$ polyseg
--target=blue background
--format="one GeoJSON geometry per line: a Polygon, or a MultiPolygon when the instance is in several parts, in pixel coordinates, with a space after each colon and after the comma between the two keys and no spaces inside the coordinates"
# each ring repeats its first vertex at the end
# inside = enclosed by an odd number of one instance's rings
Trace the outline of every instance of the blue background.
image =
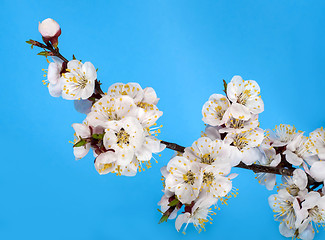
{"type": "MultiPolygon", "coordinates": [[[[71,59],[72,54],[84,61],[90,61],[99,69],[98,76],[106,90],[114,82],[138,82],[144,87],[152,85],[161,99],[158,106],[165,113],[158,123],[164,125],[160,138],[188,146],[199,136],[204,127],[200,109],[212,93],[222,93],[222,79],[229,81],[233,75],[240,75],[245,79],[258,80],[266,110],[260,115],[261,127],[272,128],[279,123],[289,123],[308,133],[325,124],[324,90],[325,24],[325,4],[323,0],[235,1],[169,1],[32,1],[0,0],[1,11],[1,91],[0,95],[1,113],[0,123],[1,128],[0,207],[0,239],[162,239],[283,239],[278,232],[278,223],[274,222],[272,212],[268,206],[267,198],[271,193],[257,183],[253,173],[244,170],[232,169],[240,175],[232,182],[239,190],[239,196],[221,209],[214,218],[214,224],[207,226],[207,231],[198,234],[191,225],[185,236],[174,229],[174,221],[157,225],[160,215],[156,209],[161,196],[160,168],[168,162],[172,152],[167,149],[152,168],[131,178],[108,175],[101,176],[95,171],[91,154],[79,161],[74,160],[72,146],[68,141],[73,139],[72,123],[82,121],[85,116],[74,111],[72,102],[50,97],[46,87],[42,86],[43,75],[42,68],[48,68],[44,57],[36,56],[37,50],[32,50],[24,41],[30,39],[41,40],[38,30],[38,21],[50,17],[58,21],[62,29],[59,47],[64,56],[71,59]]],[[[315,239],[323,239],[325,234],[322,230],[315,239]]]]}

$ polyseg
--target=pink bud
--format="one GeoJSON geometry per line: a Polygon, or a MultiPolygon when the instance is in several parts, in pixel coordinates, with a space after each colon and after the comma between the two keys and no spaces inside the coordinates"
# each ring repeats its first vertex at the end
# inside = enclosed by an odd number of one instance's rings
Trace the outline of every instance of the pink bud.
{"type": "Polygon", "coordinates": [[[58,43],[58,38],[61,34],[61,29],[59,24],[54,20],[50,18],[48,18],[39,23],[39,25],[38,29],[42,36],[45,43],[51,42],[54,47],[57,47],[58,43]]]}

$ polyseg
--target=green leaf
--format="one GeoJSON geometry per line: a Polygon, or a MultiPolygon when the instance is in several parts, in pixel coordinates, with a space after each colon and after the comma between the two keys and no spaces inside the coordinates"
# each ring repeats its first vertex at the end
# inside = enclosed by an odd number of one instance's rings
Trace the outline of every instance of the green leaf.
{"type": "Polygon", "coordinates": [[[74,144],[73,147],[80,147],[86,145],[87,141],[83,139],[81,139],[81,140],[74,144]]]}
{"type": "Polygon", "coordinates": [[[168,205],[169,206],[176,206],[179,202],[179,201],[176,197],[175,199],[171,201],[168,205]]]}
{"type": "Polygon", "coordinates": [[[93,133],[92,138],[96,139],[101,140],[103,139],[104,133],[102,134],[94,134],[93,133]]]}
{"type": "Polygon", "coordinates": [[[165,215],[163,215],[159,221],[158,224],[165,222],[167,222],[169,216],[165,215]]]}
{"type": "Polygon", "coordinates": [[[227,94],[227,84],[225,80],[223,80],[224,90],[225,94],[227,94]]]}
{"type": "Polygon", "coordinates": [[[33,44],[32,41],[33,40],[29,40],[25,42],[28,44],[33,44]]]}
{"type": "Polygon", "coordinates": [[[165,212],[163,212],[159,209],[157,209],[159,212],[163,214],[165,212]]]}
{"type": "Polygon", "coordinates": [[[46,57],[50,55],[48,51],[42,51],[40,52],[36,55],[46,56],[46,57]]]}
{"type": "Polygon", "coordinates": [[[97,73],[98,69],[98,67],[96,70],[97,73]]]}

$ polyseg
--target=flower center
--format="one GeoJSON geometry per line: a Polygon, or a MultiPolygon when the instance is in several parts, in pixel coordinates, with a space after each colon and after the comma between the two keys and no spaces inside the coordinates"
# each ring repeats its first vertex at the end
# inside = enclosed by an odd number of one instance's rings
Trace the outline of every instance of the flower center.
{"type": "Polygon", "coordinates": [[[208,173],[205,172],[203,175],[203,183],[207,185],[208,186],[210,186],[213,182],[214,178],[215,180],[213,173],[210,172],[208,173]]]}
{"type": "Polygon", "coordinates": [[[294,196],[298,196],[298,194],[300,190],[295,184],[292,184],[288,186],[287,185],[286,189],[290,195],[294,196]]]}
{"type": "Polygon", "coordinates": [[[201,158],[201,163],[208,164],[210,165],[211,164],[216,160],[213,158],[212,159],[209,153],[206,154],[204,154],[201,158]]]}
{"type": "Polygon", "coordinates": [[[183,174],[183,178],[184,182],[189,184],[192,185],[194,184],[195,178],[195,174],[190,170],[185,174],[183,174]]]}
{"type": "Polygon", "coordinates": [[[244,149],[248,144],[248,140],[245,136],[241,134],[237,134],[234,139],[233,141],[233,145],[237,147],[240,150],[244,149]]]}
{"type": "Polygon", "coordinates": [[[154,108],[153,109],[153,104],[149,104],[144,102],[139,102],[138,101],[137,106],[146,110],[148,109],[153,110],[154,108]]]}
{"type": "MultiPolygon", "coordinates": [[[[218,107],[215,107],[215,111],[216,111],[217,118],[221,120],[223,117],[226,111],[220,106],[216,106],[218,107]]],[[[217,104],[215,100],[214,102],[217,104]]]]}
{"type": "Polygon", "coordinates": [[[80,88],[84,89],[86,86],[88,82],[88,81],[84,75],[82,75],[79,80],[78,82],[80,87],[80,88]]]}
{"type": "Polygon", "coordinates": [[[103,167],[97,171],[99,171],[99,173],[103,172],[107,169],[111,168],[112,167],[112,163],[108,163],[110,164],[104,164],[102,165],[103,167]]]}
{"type": "Polygon", "coordinates": [[[293,126],[281,124],[279,126],[275,126],[276,131],[278,136],[279,136],[281,142],[287,142],[291,140],[293,140],[292,139],[296,133],[296,128],[293,126]]]}
{"type": "Polygon", "coordinates": [[[251,95],[251,90],[247,89],[245,90],[241,93],[240,94],[237,99],[237,103],[244,105],[246,105],[248,99],[251,95]]]}
{"type": "Polygon", "coordinates": [[[308,211],[310,216],[313,218],[314,222],[319,223],[321,223],[325,221],[325,211],[318,208],[318,206],[316,206],[308,211]]]}
{"type": "Polygon", "coordinates": [[[130,136],[124,129],[125,128],[121,128],[119,132],[115,133],[115,134],[117,138],[117,144],[120,145],[125,144],[129,144],[129,140],[130,136]]]}
{"type": "Polygon", "coordinates": [[[239,129],[244,128],[244,121],[239,119],[232,118],[230,121],[230,128],[232,128],[239,129]]]}

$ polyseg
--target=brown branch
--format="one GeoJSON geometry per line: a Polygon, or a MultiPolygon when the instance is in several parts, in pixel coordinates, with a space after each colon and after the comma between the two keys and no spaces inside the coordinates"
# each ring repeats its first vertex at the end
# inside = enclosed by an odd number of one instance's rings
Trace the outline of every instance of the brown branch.
{"type": "Polygon", "coordinates": [[[181,146],[177,144],[164,141],[161,141],[162,144],[166,145],[166,148],[168,148],[172,150],[176,150],[175,151],[183,153],[185,151],[185,147],[181,146]]]}
{"type": "Polygon", "coordinates": [[[59,58],[65,62],[66,63],[70,62],[64,57],[60,54],[59,49],[60,48],[54,48],[50,43],[46,44],[46,45],[37,41],[33,40],[29,40],[29,41],[26,42],[32,45],[32,46],[36,46],[47,50],[50,51],[51,54],[47,55],[49,56],[55,56],[59,58]]]}
{"type": "MultiPolygon", "coordinates": [[[[236,166],[234,167],[241,168],[251,170],[255,173],[269,173],[281,175],[292,176],[295,169],[290,169],[282,167],[274,167],[258,165],[258,164],[247,165],[241,162],[236,166]]],[[[166,145],[166,149],[167,148],[183,153],[185,149],[186,148],[177,144],[164,141],[161,141],[162,144],[166,145]]]]}

